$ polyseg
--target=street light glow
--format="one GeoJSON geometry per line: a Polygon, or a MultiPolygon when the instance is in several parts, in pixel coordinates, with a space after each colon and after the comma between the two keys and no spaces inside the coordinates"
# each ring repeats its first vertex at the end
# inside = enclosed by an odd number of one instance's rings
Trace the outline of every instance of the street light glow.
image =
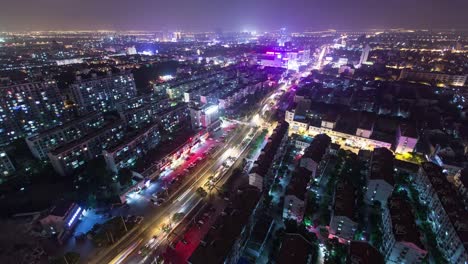
{"type": "Polygon", "coordinates": [[[218,111],[218,107],[217,105],[213,105],[211,106],[207,108],[206,107],[205,113],[209,115],[214,113],[218,111]]]}

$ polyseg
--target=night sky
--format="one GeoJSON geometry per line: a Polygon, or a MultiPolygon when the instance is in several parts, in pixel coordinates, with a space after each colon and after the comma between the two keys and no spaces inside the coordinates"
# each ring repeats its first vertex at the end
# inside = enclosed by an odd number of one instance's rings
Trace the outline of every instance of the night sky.
{"type": "Polygon", "coordinates": [[[186,30],[213,30],[217,28],[228,31],[233,30],[265,31],[285,27],[292,31],[310,29],[314,30],[331,28],[351,30],[355,29],[390,28],[402,27],[407,28],[449,29],[468,29],[468,0],[300,0],[134,0],[0,0],[0,30],[61,30],[84,29],[141,30],[181,29],[186,30]]]}

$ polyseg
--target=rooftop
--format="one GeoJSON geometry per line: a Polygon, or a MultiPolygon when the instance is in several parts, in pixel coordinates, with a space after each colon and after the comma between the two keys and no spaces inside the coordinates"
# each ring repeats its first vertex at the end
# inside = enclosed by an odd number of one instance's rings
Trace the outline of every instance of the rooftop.
{"type": "Polygon", "coordinates": [[[331,138],[325,134],[320,134],[314,137],[314,139],[308,148],[306,149],[302,158],[310,158],[316,162],[320,162],[326,151],[331,142],[331,138]]]}
{"type": "Polygon", "coordinates": [[[393,175],[394,171],[394,157],[392,152],[386,148],[375,148],[372,153],[371,162],[370,176],[369,178],[374,180],[378,179],[385,180],[388,184],[394,185],[394,179],[393,175]]]}
{"type": "Polygon", "coordinates": [[[352,185],[348,181],[344,180],[340,180],[337,184],[335,189],[334,200],[334,216],[345,216],[350,219],[354,219],[355,199],[355,191],[352,185]]]}
{"type": "Polygon", "coordinates": [[[73,205],[73,203],[68,201],[60,200],[55,204],[50,212],[50,215],[64,217],[73,205]]]}
{"type": "Polygon", "coordinates": [[[443,173],[442,168],[435,164],[427,161],[420,166],[427,176],[436,194],[458,235],[466,250],[468,250],[468,212],[466,211],[461,198],[457,194],[457,192],[453,189],[453,185],[449,182],[443,173]]]}
{"type": "Polygon", "coordinates": [[[286,191],[286,195],[293,195],[300,199],[304,201],[306,195],[308,183],[310,182],[311,173],[306,169],[301,167],[298,167],[293,173],[290,181],[286,191]]]}
{"type": "Polygon", "coordinates": [[[281,264],[289,264],[291,263],[296,264],[309,263],[311,259],[311,255],[313,254],[311,243],[305,239],[305,238],[298,234],[290,233],[286,233],[282,241],[277,261],[276,263],[281,264]]]}
{"type": "Polygon", "coordinates": [[[273,133],[270,137],[268,141],[269,141],[262,150],[261,154],[255,162],[256,166],[253,167],[250,173],[256,173],[261,176],[266,175],[270,167],[277,149],[279,146],[283,137],[287,131],[288,127],[288,123],[285,122],[278,124],[273,133]]]}
{"type": "Polygon", "coordinates": [[[198,246],[189,259],[189,263],[199,263],[214,264],[223,263],[229,255],[235,242],[239,237],[242,231],[249,220],[249,218],[257,204],[261,194],[257,188],[248,186],[241,190],[232,201],[232,209],[229,216],[223,218],[216,229],[210,229],[210,230],[203,240],[205,245],[201,244],[198,246]]]}
{"type": "Polygon", "coordinates": [[[468,188],[468,168],[465,168],[461,170],[460,175],[460,180],[465,188],[468,188]]]}
{"type": "Polygon", "coordinates": [[[415,222],[415,218],[412,212],[412,207],[405,198],[396,196],[391,196],[388,201],[388,207],[390,214],[392,225],[393,234],[396,241],[403,242],[408,242],[412,243],[422,249],[424,249],[424,246],[421,242],[420,237],[421,237],[415,222]]]}
{"type": "Polygon", "coordinates": [[[376,249],[367,242],[357,241],[352,241],[349,246],[347,264],[383,264],[385,263],[383,255],[376,249]]]}
{"type": "Polygon", "coordinates": [[[404,123],[399,125],[399,128],[401,135],[402,136],[414,138],[418,138],[418,134],[416,128],[413,126],[409,124],[404,123]]]}

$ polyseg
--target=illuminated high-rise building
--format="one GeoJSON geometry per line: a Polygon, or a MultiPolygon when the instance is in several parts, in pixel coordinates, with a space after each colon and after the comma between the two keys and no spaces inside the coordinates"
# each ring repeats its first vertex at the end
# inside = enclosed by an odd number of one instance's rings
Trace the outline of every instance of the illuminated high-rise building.
{"type": "Polygon", "coordinates": [[[60,125],[64,116],[64,106],[62,98],[56,83],[53,81],[19,84],[0,87],[0,144],[5,144],[12,140],[33,134],[46,129],[60,125]]]}
{"type": "Polygon", "coordinates": [[[192,127],[194,129],[202,128],[206,128],[213,124],[214,123],[219,120],[219,109],[217,105],[204,105],[202,106],[194,106],[190,108],[190,112],[192,127]]]}
{"type": "Polygon", "coordinates": [[[135,97],[137,93],[135,84],[133,74],[129,73],[127,74],[108,74],[107,76],[101,77],[94,75],[89,79],[82,79],[78,76],[76,81],[70,87],[73,100],[81,113],[96,111],[106,111],[115,110],[115,103],[123,99],[135,97]]]}
{"type": "Polygon", "coordinates": [[[371,49],[369,45],[367,44],[362,51],[360,59],[358,66],[359,67],[360,67],[367,62],[369,55],[371,49]]]}

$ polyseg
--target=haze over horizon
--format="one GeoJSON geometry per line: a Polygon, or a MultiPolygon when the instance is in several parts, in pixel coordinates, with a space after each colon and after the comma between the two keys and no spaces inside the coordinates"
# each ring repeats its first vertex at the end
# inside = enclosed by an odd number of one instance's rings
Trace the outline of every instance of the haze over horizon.
{"type": "Polygon", "coordinates": [[[220,29],[227,31],[267,31],[285,27],[292,31],[298,31],[307,29],[318,30],[332,28],[349,30],[381,28],[452,29],[468,29],[468,17],[465,13],[468,8],[468,1],[462,0],[396,0],[389,2],[369,0],[341,1],[337,0],[321,1],[291,0],[287,2],[276,0],[258,0],[254,1],[244,0],[230,1],[208,0],[182,0],[162,1],[140,0],[131,1],[119,0],[83,1],[59,0],[44,0],[40,1],[18,0],[0,4],[0,31],[35,30],[96,30],[100,29],[117,30],[148,30],[177,29],[198,31],[220,29]]]}

